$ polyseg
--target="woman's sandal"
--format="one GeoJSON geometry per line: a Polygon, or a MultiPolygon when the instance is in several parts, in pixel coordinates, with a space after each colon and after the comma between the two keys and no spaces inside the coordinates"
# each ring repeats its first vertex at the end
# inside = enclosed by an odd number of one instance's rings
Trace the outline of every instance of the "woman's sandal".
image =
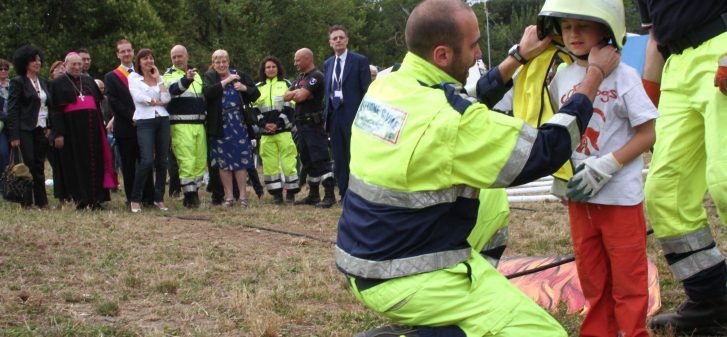
{"type": "Polygon", "coordinates": [[[240,199],[240,206],[243,208],[248,208],[248,199],[240,199]]]}

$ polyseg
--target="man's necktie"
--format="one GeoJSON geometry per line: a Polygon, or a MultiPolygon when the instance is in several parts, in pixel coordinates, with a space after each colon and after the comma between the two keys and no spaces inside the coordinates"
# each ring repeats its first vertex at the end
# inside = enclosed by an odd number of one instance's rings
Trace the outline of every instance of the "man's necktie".
{"type": "Polygon", "coordinates": [[[335,76],[333,77],[337,79],[336,83],[336,86],[334,90],[340,90],[341,88],[342,80],[341,61],[340,57],[336,57],[336,62],[334,72],[335,76]]]}

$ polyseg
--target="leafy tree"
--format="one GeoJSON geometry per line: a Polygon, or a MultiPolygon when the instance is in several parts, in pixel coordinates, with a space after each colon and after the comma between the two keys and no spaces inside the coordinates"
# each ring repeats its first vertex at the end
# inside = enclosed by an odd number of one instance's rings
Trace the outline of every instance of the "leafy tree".
{"type": "MultiPolygon", "coordinates": [[[[406,52],[404,34],[407,17],[419,0],[230,0],[223,1],[205,0],[111,0],[107,1],[87,0],[2,0],[0,4],[0,37],[0,57],[10,59],[17,48],[26,44],[35,44],[45,51],[44,74],[52,60],[62,59],[68,51],[82,47],[89,49],[93,58],[91,73],[94,77],[100,77],[119,63],[115,55],[115,41],[122,38],[130,40],[137,51],[144,47],[154,49],[157,66],[162,69],[170,65],[169,50],[175,44],[185,44],[190,54],[190,63],[202,72],[209,66],[212,52],[216,49],[225,49],[230,53],[233,66],[256,76],[259,61],[266,55],[274,55],[280,59],[289,77],[294,78],[293,53],[300,48],[307,47],[314,51],[317,66],[322,67],[323,61],[332,54],[328,41],[328,28],[334,24],[344,24],[349,32],[350,48],[368,56],[371,63],[385,67],[402,60],[406,52]]],[[[491,0],[486,2],[489,13],[491,63],[497,64],[504,58],[509,47],[518,41],[525,27],[535,22],[544,0],[491,0]]],[[[486,60],[488,56],[484,2],[471,3],[481,25],[482,48],[486,60]]],[[[628,29],[633,32],[640,32],[638,14],[634,0],[625,0],[628,29]]]]}

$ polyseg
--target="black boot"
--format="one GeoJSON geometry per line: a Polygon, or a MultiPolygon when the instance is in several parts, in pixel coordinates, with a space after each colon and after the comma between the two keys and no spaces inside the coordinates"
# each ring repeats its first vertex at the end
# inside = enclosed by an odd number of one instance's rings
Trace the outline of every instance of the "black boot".
{"type": "Polygon", "coordinates": [[[277,205],[279,205],[283,204],[283,201],[282,190],[277,190],[273,191],[269,191],[269,192],[273,197],[273,203],[277,205]]]}
{"type": "Polygon", "coordinates": [[[309,183],[309,193],[307,197],[301,200],[295,201],[294,204],[297,205],[315,205],[320,202],[319,185],[319,183],[309,183]]]}
{"type": "Polygon", "coordinates": [[[370,330],[355,335],[354,337],[419,337],[420,335],[416,328],[411,327],[402,325],[392,325],[383,327],[370,330]]]}
{"type": "Polygon", "coordinates": [[[335,188],[335,183],[331,177],[323,182],[325,194],[323,199],[318,203],[316,205],[317,208],[329,208],[333,206],[336,202],[334,190],[335,188]]]}
{"type": "Polygon", "coordinates": [[[295,200],[295,196],[296,192],[289,190],[286,193],[285,203],[290,205],[294,204],[295,200]]]}
{"type": "Polygon", "coordinates": [[[727,295],[698,301],[688,300],[674,313],[667,313],[656,315],[652,320],[650,326],[654,331],[668,331],[672,329],[679,335],[718,335],[722,336],[727,335],[727,295]]]}
{"type": "Polygon", "coordinates": [[[194,208],[198,208],[200,204],[199,197],[197,191],[193,191],[195,192],[186,192],[184,193],[183,206],[190,209],[194,208]]]}

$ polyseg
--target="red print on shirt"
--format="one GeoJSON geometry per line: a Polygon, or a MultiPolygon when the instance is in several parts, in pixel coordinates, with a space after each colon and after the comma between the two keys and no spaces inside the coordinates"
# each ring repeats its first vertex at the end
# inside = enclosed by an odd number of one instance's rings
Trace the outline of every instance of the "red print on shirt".
{"type": "Polygon", "coordinates": [[[581,139],[580,144],[576,150],[578,152],[590,156],[592,150],[598,151],[599,147],[597,142],[600,132],[601,127],[605,124],[606,120],[605,114],[599,109],[594,107],[593,115],[591,122],[588,127],[581,139]],[[601,117],[600,119],[592,119],[597,115],[601,117]],[[594,124],[593,127],[590,125],[594,124]]]}

